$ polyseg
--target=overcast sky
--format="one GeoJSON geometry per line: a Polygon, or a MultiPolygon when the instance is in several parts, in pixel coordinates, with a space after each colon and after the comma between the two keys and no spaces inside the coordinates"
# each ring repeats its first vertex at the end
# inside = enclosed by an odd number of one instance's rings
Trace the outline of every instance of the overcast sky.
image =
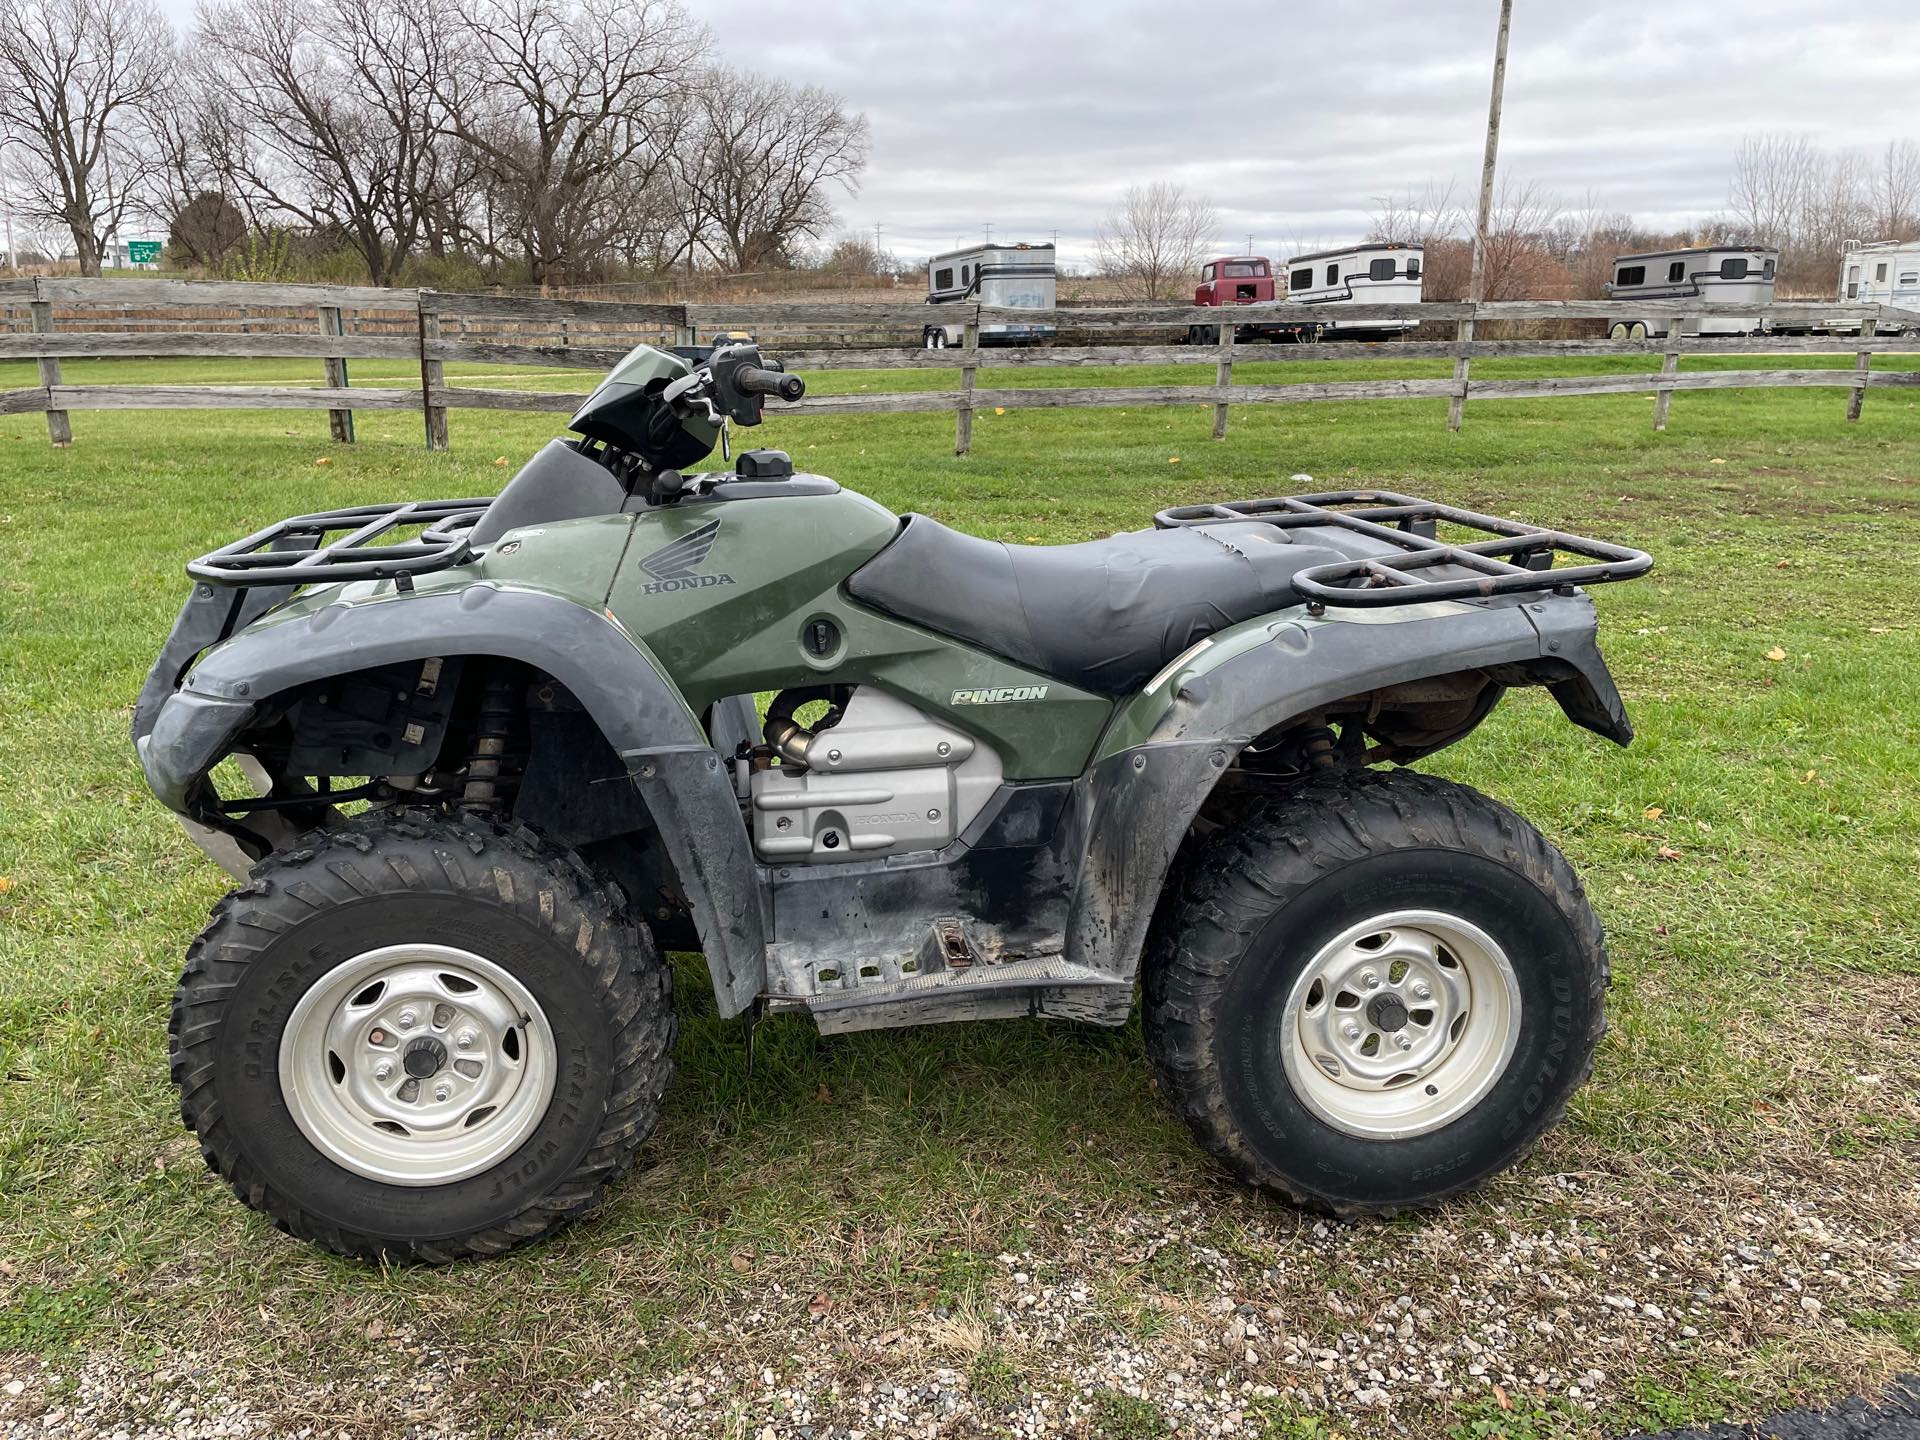
{"type": "MultiPolygon", "coordinates": [[[[766,72],[833,86],[870,118],[874,154],[860,193],[841,207],[851,225],[882,224],[886,247],[910,259],[981,235],[1042,241],[1057,229],[1064,259],[1085,259],[1101,217],[1127,184],[1169,177],[1213,201],[1222,218],[1222,246],[1266,252],[1362,236],[1374,197],[1452,178],[1465,197],[1477,186],[1498,7],[1495,0],[1239,0],[1222,4],[1054,0],[927,4],[917,0],[815,0],[811,3],[714,7],[710,22],[727,57],[766,72]]],[[[1543,184],[1575,206],[1590,189],[1604,206],[1676,227],[1726,206],[1728,159],[1743,133],[1770,129],[1804,131],[1832,146],[1883,144],[1891,136],[1920,136],[1920,0],[1635,0],[1516,0],[1500,153],[1503,172],[1543,184]]]]}
{"type": "MultiPolygon", "coordinates": [[[[721,58],[765,73],[833,87],[870,118],[873,155],[860,192],[839,207],[850,228],[880,227],[883,244],[908,260],[978,238],[1045,240],[1057,231],[1064,261],[1085,261],[1101,218],[1129,183],[1172,178],[1217,206],[1223,248],[1275,252],[1362,236],[1374,198],[1452,179],[1463,198],[1478,184],[1497,0],[1238,0],[1214,5],[1124,0],[815,0],[793,3],[686,3],[714,29],[721,58]]],[[[1587,196],[1660,227],[1679,226],[1726,206],[1728,161],[1742,134],[1768,130],[1804,131],[1826,145],[1876,148],[1893,136],[1920,137],[1920,0],[1516,0],[1500,157],[1504,174],[1538,182],[1575,207],[1587,196]]],[[[192,0],[162,0],[184,27],[192,0]]]]}

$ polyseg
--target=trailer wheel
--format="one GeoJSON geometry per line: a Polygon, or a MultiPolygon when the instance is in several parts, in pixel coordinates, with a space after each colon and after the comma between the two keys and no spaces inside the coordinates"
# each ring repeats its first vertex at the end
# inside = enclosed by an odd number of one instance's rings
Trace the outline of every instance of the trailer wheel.
{"type": "Polygon", "coordinates": [[[1609,338],[1615,341],[1625,341],[1629,335],[1628,326],[1623,322],[1615,322],[1608,332],[1609,338]]]}
{"type": "Polygon", "coordinates": [[[1645,323],[1636,322],[1630,327],[1629,338],[1639,340],[1647,338],[1649,331],[1645,323]]]}
{"type": "Polygon", "coordinates": [[[947,345],[947,339],[944,327],[928,327],[924,333],[923,339],[924,347],[928,350],[944,350],[947,345]]]}

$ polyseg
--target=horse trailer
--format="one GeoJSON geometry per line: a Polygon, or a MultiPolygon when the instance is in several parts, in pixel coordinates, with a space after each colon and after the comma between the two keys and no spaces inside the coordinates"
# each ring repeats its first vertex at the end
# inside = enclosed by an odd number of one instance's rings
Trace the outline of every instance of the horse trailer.
{"type": "MultiPolygon", "coordinates": [[[[1056,302],[1055,247],[1051,244],[1002,244],[986,243],[935,255],[928,261],[928,304],[933,305],[973,301],[985,307],[1051,310],[1056,302]]],[[[980,324],[978,339],[981,346],[1034,344],[1053,339],[1055,328],[1052,324],[1026,324],[995,321],[980,324]]],[[[941,349],[964,344],[964,323],[928,323],[923,330],[923,343],[926,349],[941,349]]]]}
{"type": "MultiPolygon", "coordinates": [[[[1778,253],[1773,247],[1723,246],[1658,251],[1617,256],[1613,263],[1613,278],[1606,286],[1608,298],[1623,304],[1608,321],[1608,335],[1616,340],[1664,334],[1670,321],[1657,315],[1635,314],[1630,302],[1700,300],[1717,305],[1750,304],[1761,307],[1773,302],[1778,253]]],[[[1755,335],[1768,328],[1761,316],[1685,317],[1681,327],[1684,335],[1755,335]]]]}
{"type": "MultiPolygon", "coordinates": [[[[1884,304],[1920,317],[1920,241],[1897,242],[1887,241],[1850,245],[1843,257],[1837,298],[1845,303],[1884,304]]],[[[1881,334],[1908,333],[1920,327],[1920,319],[1910,318],[1903,321],[1888,318],[1877,322],[1876,329],[1881,334]]],[[[1861,322],[1854,320],[1823,327],[1835,331],[1858,332],[1861,322]]]]}
{"type": "MultiPolygon", "coordinates": [[[[1291,303],[1329,306],[1335,313],[1340,306],[1368,304],[1418,304],[1422,298],[1424,252],[1420,246],[1384,243],[1367,243],[1296,256],[1287,261],[1286,298],[1291,303]]],[[[1416,327],[1419,320],[1339,320],[1331,317],[1315,327],[1318,335],[1336,331],[1340,338],[1385,338],[1402,335],[1416,327]]]]}

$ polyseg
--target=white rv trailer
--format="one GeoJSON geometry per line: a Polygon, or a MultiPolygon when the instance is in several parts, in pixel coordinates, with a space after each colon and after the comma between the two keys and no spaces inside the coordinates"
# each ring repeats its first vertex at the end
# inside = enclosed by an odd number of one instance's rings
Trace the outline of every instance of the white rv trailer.
{"type": "MultiPolygon", "coordinates": [[[[1920,314],[1920,241],[1899,242],[1885,241],[1848,246],[1842,261],[1837,299],[1849,303],[1878,303],[1920,314]]],[[[1877,334],[1898,334],[1920,330],[1920,320],[1890,318],[1875,322],[1877,334]]],[[[1854,333],[1861,329],[1859,320],[1849,320],[1819,327],[1833,332],[1854,333]]]]}
{"type": "Polygon", "coordinates": [[[1422,299],[1424,251],[1417,245],[1366,243],[1349,247],[1296,256],[1286,262],[1286,301],[1293,303],[1329,306],[1329,318],[1315,327],[1317,335],[1335,331],[1343,338],[1389,337],[1403,335],[1417,326],[1418,320],[1340,320],[1333,317],[1341,306],[1359,304],[1416,304],[1422,299]]]}
{"type": "MultiPolygon", "coordinates": [[[[1697,299],[1710,303],[1767,305],[1773,302],[1778,251],[1771,247],[1721,246],[1658,251],[1617,256],[1613,263],[1613,277],[1606,287],[1609,298],[1622,304],[1608,322],[1608,335],[1615,340],[1664,334],[1671,321],[1658,315],[1634,314],[1632,301],[1681,301],[1697,299]]],[[[1768,328],[1760,316],[1719,315],[1684,318],[1681,331],[1686,335],[1754,335],[1768,328]]]]}
{"type": "MultiPolygon", "coordinates": [[[[1052,244],[1001,244],[986,243],[937,255],[928,261],[928,303],[933,305],[974,301],[986,307],[1053,309],[1056,299],[1055,249],[1052,244]]],[[[1033,344],[1053,338],[1054,325],[991,322],[980,325],[979,342],[982,346],[1033,344]]],[[[923,343],[929,350],[964,344],[964,323],[929,323],[923,329],[923,343]]]]}

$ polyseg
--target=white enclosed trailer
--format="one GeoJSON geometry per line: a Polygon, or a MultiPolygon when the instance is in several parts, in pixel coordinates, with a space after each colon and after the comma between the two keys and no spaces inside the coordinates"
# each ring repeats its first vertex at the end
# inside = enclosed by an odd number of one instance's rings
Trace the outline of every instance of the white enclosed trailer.
{"type": "MultiPolygon", "coordinates": [[[[969,302],[988,307],[1051,310],[1056,302],[1055,248],[1052,244],[994,244],[988,243],[936,255],[928,261],[928,304],[935,305],[969,302]]],[[[1033,344],[1053,338],[1055,326],[1044,323],[1025,324],[995,321],[981,324],[978,340],[982,346],[1033,344]]],[[[964,323],[929,322],[923,329],[923,343],[927,349],[940,349],[964,343],[964,323]]]]}
{"type": "MultiPolygon", "coordinates": [[[[1671,321],[1656,314],[1634,313],[1632,301],[1702,301],[1716,305],[1749,304],[1762,307],[1773,302],[1778,253],[1773,247],[1717,246],[1646,252],[1615,257],[1607,295],[1620,306],[1607,323],[1611,339],[1643,338],[1664,333],[1671,321]]],[[[1681,332],[1687,335],[1754,335],[1767,328],[1757,314],[1684,318],[1681,332]]]]}
{"type": "Polygon", "coordinates": [[[1336,317],[1340,307],[1359,304],[1418,304],[1422,299],[1424,253],[1421,247],[1401,244],[1367,243],[1296,256],[1286,262],[1286,301],[1293,303],[1328,306],[1328,319],[1316,326],[1318,333],[1337,331],[1342,338],[1393,337],[1416,328],[1418,320],[1341,320],[1336,317]]]}
{"type": "MultiPolygon", "coordinates": [[[[1843,257],[1837,298],[1845,303],[1877,303],[1920,314],[1920,241],[1899,242],[1885,241],[1849,246],[1843,257]]],[[[1889,318],[1875,323],[1879,333],[1899,333],[1920,329],[1920,321],[1889,318]]],[[[1857,332],[1861,326],[1856,319],[1821,327],[1836,331],[1857,332]]]]}

